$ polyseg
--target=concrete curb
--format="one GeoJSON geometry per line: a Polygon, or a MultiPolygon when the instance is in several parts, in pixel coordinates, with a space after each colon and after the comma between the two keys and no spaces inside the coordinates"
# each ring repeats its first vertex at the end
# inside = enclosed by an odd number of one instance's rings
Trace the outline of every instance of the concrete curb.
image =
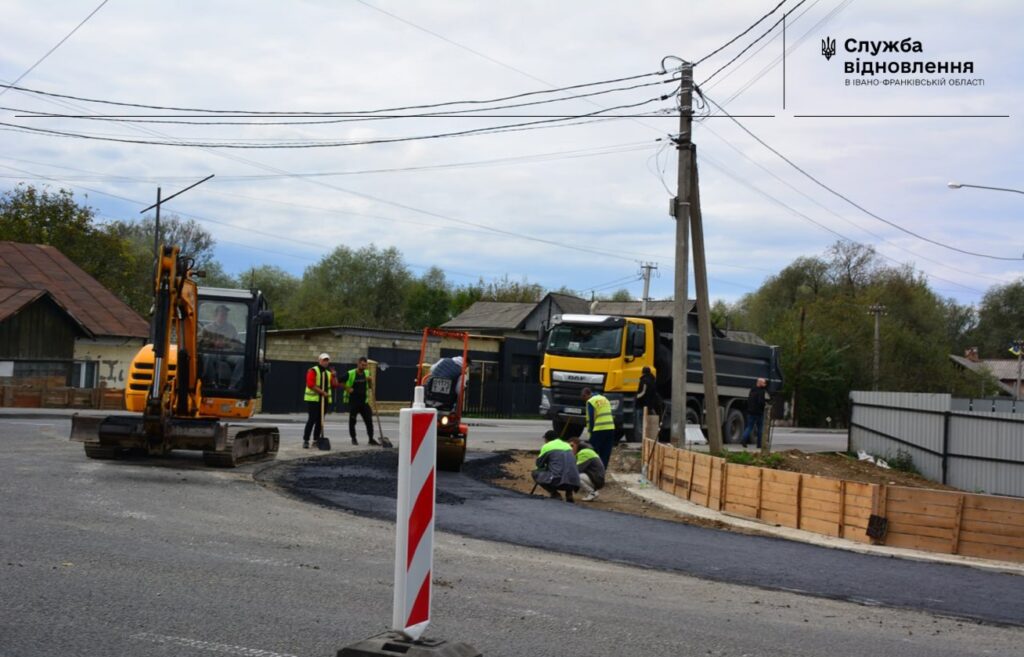
{"type": "Polygon", "coordinates": [[[682,499],[654,487],[638,474],[610,473],[610,477],[631,494],[667,510],[686,516],[719,522],[727,526],[756,532],[760,534],[789,540],[802,542],[822,547],[871,555],[964,566],[983,570],[1024,576],[1024,564],[956,555],[935,553],[877,545],[870,545],[776,525],[719,512],[682,499]]]}

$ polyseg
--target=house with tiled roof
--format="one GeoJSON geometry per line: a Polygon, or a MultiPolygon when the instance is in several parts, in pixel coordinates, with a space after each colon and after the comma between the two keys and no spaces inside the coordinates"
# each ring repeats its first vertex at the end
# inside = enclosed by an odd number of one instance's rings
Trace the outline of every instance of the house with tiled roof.
{"type": "Polygon", "coordinates": [[[52,246],[0,241],[0,384],[82,388],[124,388],[130,361],[148,338],[148,322],[110,291],[52,246]]]}
{"type": "Polygon", "coordinates": [[[963,370],[972,372],[995,383],[999,389],[999,394],[1012,397],[1018,397],[1018,382],[1022,377],[1021,362],[1017,359],[980,359],[977,347],[973,347],[965,350],[964,356],[949,355],[950,359],[963,370]]]}

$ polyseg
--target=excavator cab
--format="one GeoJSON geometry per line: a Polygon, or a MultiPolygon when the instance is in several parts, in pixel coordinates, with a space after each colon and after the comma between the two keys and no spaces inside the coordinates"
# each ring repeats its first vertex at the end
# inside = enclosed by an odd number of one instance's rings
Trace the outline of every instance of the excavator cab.
{"type": "Polygon", "coordinates": [[[113,459],[128,451],[159,456],[175,449],[201,450],[208,465],[235,466],[242,460],[275,454],[279,444],[278,428],[224,423],[220,419],[242,419],[252,417],[265,368],[264,358],[267,329],[274,317],[260,291],[197,287],[192,259],[179,254],[178,247],[162,246],[155,279],[155,300],[150,343],[139,350],[130,367],[125,403],[132,415],[113,415],[104,418],[73,416],[71,439],[83,442],[87,457],[113,459]]]}

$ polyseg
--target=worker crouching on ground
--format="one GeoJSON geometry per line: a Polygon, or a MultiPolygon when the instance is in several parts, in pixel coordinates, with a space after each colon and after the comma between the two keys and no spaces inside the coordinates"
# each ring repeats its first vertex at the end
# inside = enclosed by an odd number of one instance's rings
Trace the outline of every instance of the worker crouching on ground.
{"type": "Polygon", "coordinates": [[[536,483],[549,493],[552,498],[562,499],[560,491],[565,491],[565,502],[574,503],[573,493],[580,489],[580,476],[576,466],[576,459],[572,447],[558,436],[552,429],[544,434],[545,442],[536,461],[536,469],[532,472],[532,476],[536,483]]]}
{"type": "Polygon", "coordinates": [[[607,469],[610,459],[611,453],[615,438],[615,424],[610,403],[608,399],[602,395],[593,393],[589,387],[584,387],[581,393],[581,399],[586,403],[587,426],[590,442],[600,458],[603,465],[607,469]]]}
{"type": "Polygon", "coordinates": [[[592,449],[591,445],[577,437],[569,440],[576,455],[576,465],[580,479],[580,485],[585,494],[583,501],[592,501],[599,496],[598,491],[605,486],[606,470],[597,453],[592,449]]]}

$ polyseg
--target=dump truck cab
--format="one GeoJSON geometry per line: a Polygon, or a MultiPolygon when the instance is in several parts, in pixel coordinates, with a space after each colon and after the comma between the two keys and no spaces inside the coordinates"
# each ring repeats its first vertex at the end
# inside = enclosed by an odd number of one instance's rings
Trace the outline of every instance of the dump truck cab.
{"type": "Polygon", "coordinates": [[[541,415],[552,420],[554,429],[564,436],[580,436],[586,422],[586,409],[581,397],[582,388],[590,388],[593,392],[603,394],[610,402],[618,435],[635,433],[636,393],[644,366],[654,368],[655,338],[651,320],[602,315],[579,315],[568,314],[554,317],[544,343],[544,361],[541,370],[541,415]]]}

